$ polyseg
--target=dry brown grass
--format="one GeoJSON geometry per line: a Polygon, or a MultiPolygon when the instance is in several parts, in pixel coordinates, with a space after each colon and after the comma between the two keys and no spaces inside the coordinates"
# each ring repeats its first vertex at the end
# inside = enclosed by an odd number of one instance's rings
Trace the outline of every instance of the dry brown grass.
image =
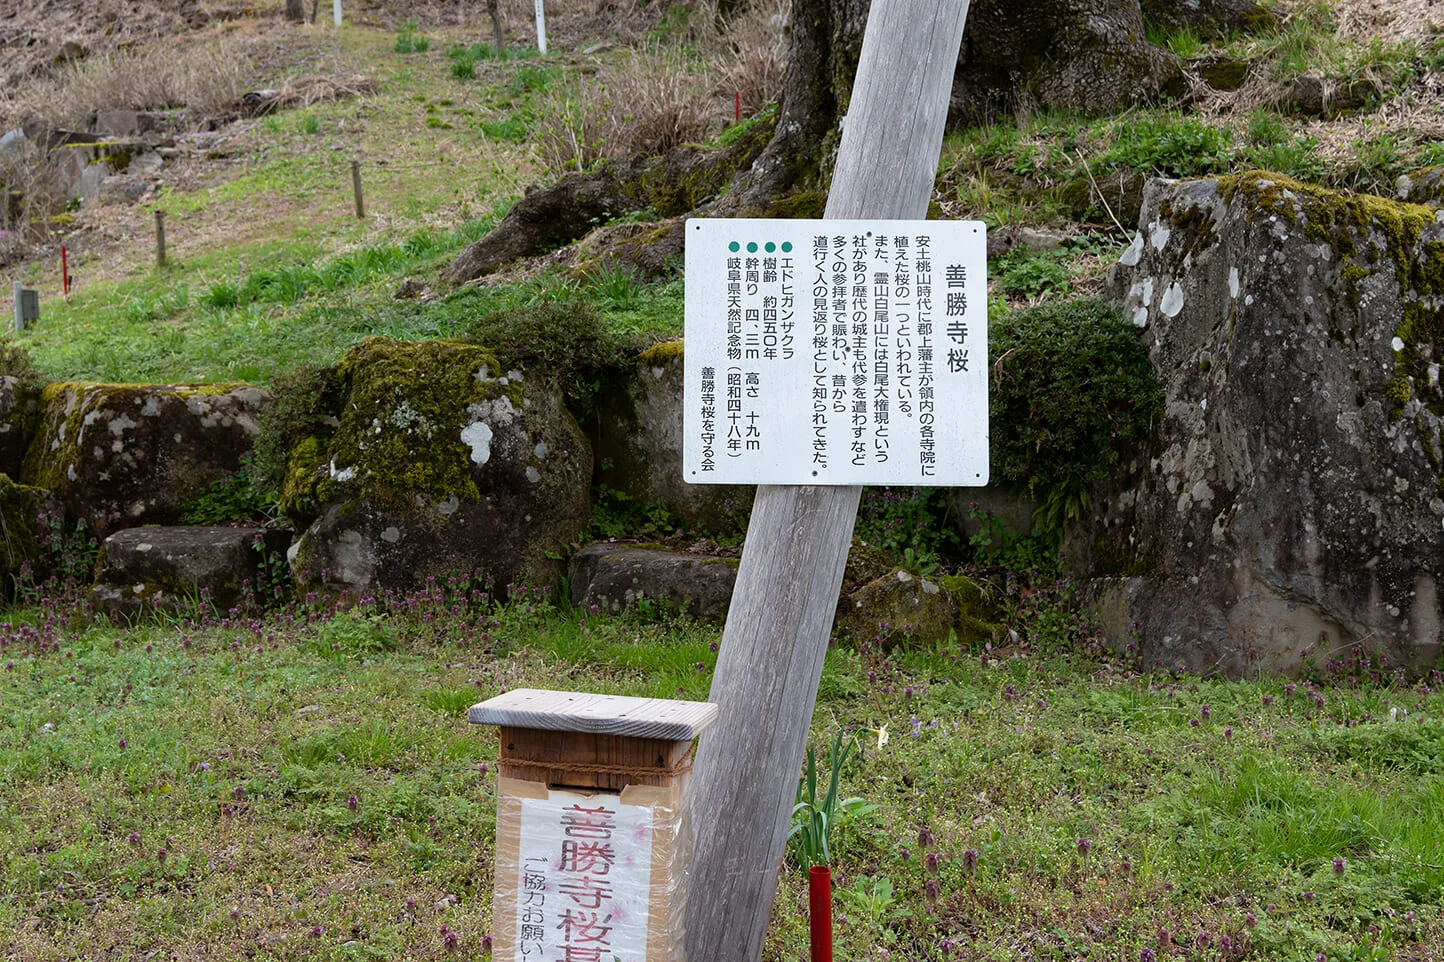
{"type": "Polygon", "coordinates": [[[53,171],[47,163],[42,146],[32,142],[0,151],[0,267],[25,255],[29,243],[42,236],[49,226],[47,219],[63,205],[64,195],[57,189],[53,171]]]}
{"type": "Polygon", "coordinates": [[[575,89],[552,92],[542,99],[536,138],[537,148],[547,166],[557,169],[587,169],[602,159],[661,153],[687,141],[702,138],[719,110],[707,100],[714,83],[709,70],[675,52],[654,49],[633,51],[600,67],[595,73],[581,78],[575,89]]]}
{"type": "Polygon", "coordinates": [[[790,5],[784,0],[760,0],[728,24],[720,39],[723,51],[720,82],[723,92],[734,91],[740,94],[744,116],[754,113],[765,104],[780,97],[787,55],[786,34],[790,5]]]}
{"type": "Polygon", "coordinates": [[[319,77],[304,77],[285,83],[273,96],[264,102],[264,108],[257,113],[270,113],[278,110],[305,108],[318,103],[348,99],[375,93],[378,89],[377,83],[367,76],[354,74],[319,77]]]}
{"type": "Polygon", "coordinates": [[[536,131],[536,143],[544,164],[556,170],[587,169],[601,160],[662,153],[685,142],[701,140],[727,126],[737,94],[747,116],[779,95],[785,55],[783,40],[785,0],[762,0],[731,22],[719,24],[708,12],[693,12],[689,28],[692,51],[649,44],[601,62],[572,89],[550,93],[538,107],[542,119],[536,131]]]}
{"type": "Polygon", "coordinates": [[[18,116],[39,119],[60,127],[83,125],[88,115],[102,109],[157,110],[183,108],[199,114],[225,113],[258,81],[259,63],[275,42],[261,34],[217,36],[212,42],[181,45],[161,43],[93,55],[21,93],[9,110],[18,116]]]}
{"type": "Polygon", "coordinates": [[[1422,39],[1430,34],[1444,32],[1444,9],[1434,0],[1333,0],[1331,6],[1336,22],[1336,35],[1340,40],[1363,41],[1376,38],[1385,43],[1395,43],[1422,39]]]}

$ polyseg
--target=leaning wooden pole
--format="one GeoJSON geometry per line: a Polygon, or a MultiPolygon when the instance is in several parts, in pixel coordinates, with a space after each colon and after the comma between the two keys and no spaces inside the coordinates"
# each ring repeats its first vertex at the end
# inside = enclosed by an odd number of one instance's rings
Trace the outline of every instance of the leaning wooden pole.
{"type": "MultiPolygon", "coordinates": [[[[758,490],[710,695],[722,713],[713,734],[700,748],[692,789],[695,847],[688,899],[687,962],[754,962],[759,958],[775,892],[795,792],[861,492],[858,486],[761,486],[758,490]]],[[[924,219],[931,196],[968,0],[873,0],[825,216],[829,218],[924,219]]]]}

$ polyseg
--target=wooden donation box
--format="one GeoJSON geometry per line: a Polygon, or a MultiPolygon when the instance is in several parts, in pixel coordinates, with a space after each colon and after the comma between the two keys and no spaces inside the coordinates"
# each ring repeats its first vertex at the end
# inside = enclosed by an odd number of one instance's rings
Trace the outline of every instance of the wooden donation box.
{"type": "Polygon", "coordinates": [[[499,962],[680,962],[683,956],[685,884],[691,837],[682,805],[697,735],[717,718],[718,707],[707,703],[524,689],[516,689],[470,708],[471,723],[500,726],[500,743],[493,916],[493,957],[499,962]]]}

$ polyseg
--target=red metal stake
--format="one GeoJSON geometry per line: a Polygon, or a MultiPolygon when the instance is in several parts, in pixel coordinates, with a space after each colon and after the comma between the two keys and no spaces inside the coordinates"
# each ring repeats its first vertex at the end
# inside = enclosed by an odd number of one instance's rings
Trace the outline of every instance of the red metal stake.
{"type": "Polygon", "coordinates": [[[63,293],[68,296],[70,289],[70,276],[68,272],[68,256],[66,247],[62,244],[61,251],[62,271],[63,293]]]}
{"type": "Polygon", "coordinates": [[[809,915],[811,954],[811,962],[833,962],[832,911],[830,868],[826,866],[812,866],[809,870],[809,915]]]}
{"type": "Polygon", "coordinates": [[[734,93],[735,113],[735,122],[740,123],[740,91],[734,93]]]}

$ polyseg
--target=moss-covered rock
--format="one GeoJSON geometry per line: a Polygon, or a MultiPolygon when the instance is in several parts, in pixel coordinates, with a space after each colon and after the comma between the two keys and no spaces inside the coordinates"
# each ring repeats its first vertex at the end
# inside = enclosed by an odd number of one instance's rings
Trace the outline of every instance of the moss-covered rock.
{"type": "Polygon", "coordinates": [[[731,532],[744,529],[755,491],[754,486],[691,484],[684,482],[682,467],[684,417],[683,406],[684,354],[681,339],[654,345],[641,355],[622,387],[601,398],[598,412],[597,455],[600,465],[598,482],[641,502],[655,502],[691,524],[715,532],[731,532]]]}
{"type": "Polygon", "coordinates": [[[25,380],[11,376],[2,376],[0,380],[0,472],[14,479],[19,477],[25,454],[38,423],[40,390],[25,380]]]}
{"type": "Polygon", "coordinates": [[[292,450],[286,510],[314,509],[317,517],[292,549],[292,568],[299,584],[336,589],[411,588],[424,584],[427,577],[484,570],[501,585],[512,583],[551,584],[561,575],[561,556],[579,536],[588,519],[592,458],[585,438],[563,404],[560,391],[540,376],[500,370],[491,351],[459,340],[406,343],[371,337],[351,349],[338,364],[345,399],[335,431],[325,438],[305,439],[292,450]]]}
{"type": "Polygon", "coordinates": [[[22,483],[54,491],[71,519],[85,520],[98,538],[128,526],[178,523],[185,505],[238,468],[258,430],[258,417],[269,396],[259,388],[236,384],[172,385],[127,385],[74,383],[51,383],[41,392],[39,422],[25,456],[19,476],[22,483]]]}
{"type": "Polygon", "coordinates": [[[44,570],[47,557],[46,542],[51,533],[46,523],[52,519],[58,522],[63,512],[52,494],[42,489],[18,484],[7,474],[0,474],[0,597],[11,598],[24,573],[28,572],[30,583],[39,582],[48,573],[44,570]]]}
{"type": "Polygon", "coordinates": [[[104,540],[90,597],[95,609],[114,618],[129,618],[143,612],[158,611],[221,614],[256,598],[264,570],[272,558],[283,554],[291,541],[291,531],[199,526],[175,527],[152,526],[119,531],[104,540]]]}
{"type": "Polygon", "coordinates": [[[1431,668],[1444,648],[1444,613],[1438,586],[1444,575],[1444,393],[1439,376],[1444,350],[1444,224],[1430,207],[1325,189],[1263,171],[1224,179],[1151,183],[1137,237],[1110,275],[1109,292],[1139,328],[1165,394],[1153,437],[1129,453],[1127,475],[1098,496],[1085,524],[1070,532],[1063,551],[1073,566],[1096,575],[1121,576],[1100,598],[1099,613],[1120,645],[1137,639],[1144,662],[1244,675],[1265,666],[1293,670],[1310,654],[1322,659],[1353,645],[1387,654],[1389,663],[1431,668]]]}
{"type": "Polygon", "coordinates": [[[1435,166],[1401,175],[1396,182],[1396,196],[1398,200],[1435,208],[1444,207],[1444,166],[1435,166]]]}
{"type": "Polygon", "coordinates": [[[958,640],[965,642],[988,638],[994,633],[990,608],[983,590],[972,580],[962,576],[950,576],[936,579],[914,575],[902,569],[897,569],[842,596],[835,621],[836,631],[861,643],[875,643],[887,648],[909,645],[930,645],[947,640],[956,632],[958,640]]]}
{"type": "Polygon", "coordinates": [[[910,643],[931,644],[947,638],[953,626],[955,613],[951,600],[934,581],[916,577],[900,569],[889,575],[866,584],[841,599],[834,622],[835,631],[860,643],[875,643],[887,648],[910,643]]]}

